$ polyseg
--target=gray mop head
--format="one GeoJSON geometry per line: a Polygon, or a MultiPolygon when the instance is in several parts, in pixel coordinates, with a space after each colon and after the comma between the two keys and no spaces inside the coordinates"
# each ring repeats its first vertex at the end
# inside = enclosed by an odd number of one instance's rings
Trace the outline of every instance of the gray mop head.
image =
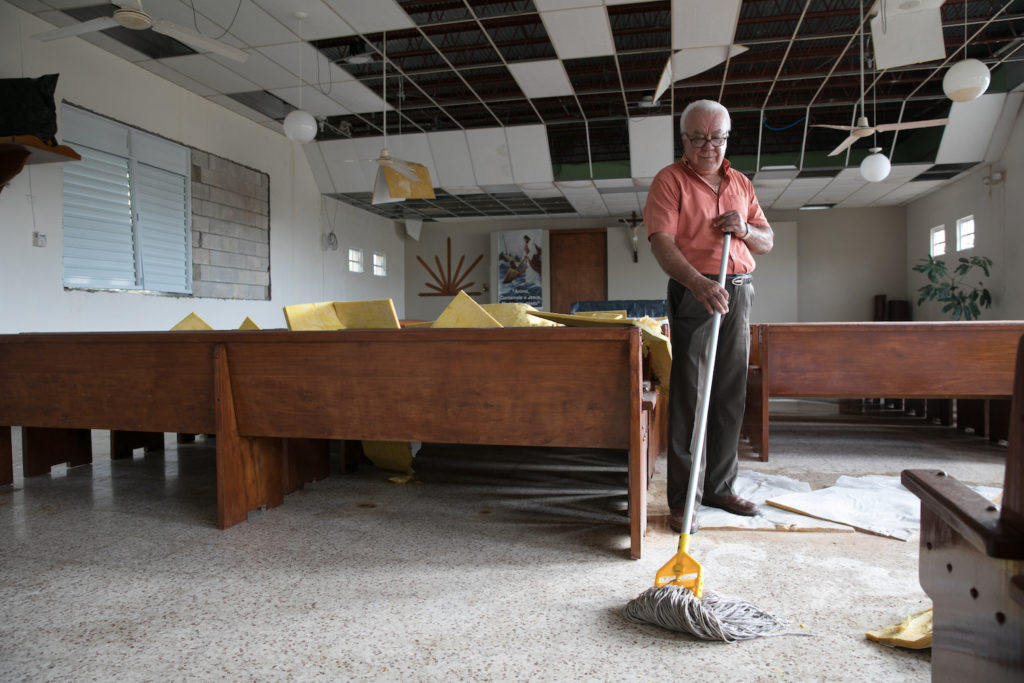
{"type": "Polygon", "coordinates": [[[634,623],[649,623],[671,630],[690,634],[698,638],[728,642],[750,639],[761,636],[780,635],[785,624],[782,619],[742,600],[723,596],[706,589],[702,599],[696,598],[691,590],[684,587],[669,584],[661,587],[650,588],[627,604],[623,611],[625,618],[634,623]]]}

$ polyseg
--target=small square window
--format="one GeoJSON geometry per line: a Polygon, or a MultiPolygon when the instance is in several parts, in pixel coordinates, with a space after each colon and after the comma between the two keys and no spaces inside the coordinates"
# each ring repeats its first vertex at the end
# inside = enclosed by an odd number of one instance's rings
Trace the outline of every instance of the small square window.
{"type": "Polygon", "coordinates": [[[946,251],[945,234],[945,225],[941,225],[931,229],[930,234],[930,254],[932,257],[936,257],[944,255],[946,251]]]}
{"type": "Polygon", "coordinates": [[[975,244],[975,222],[973,216],[967,216],[957,221],[957,251],[961,251],[974,248],[975,244]]]}
{"type": "Polygon", "coordinates": [[[375,252],[372,257],[373,276],[385,277],[387,274],[387,262],[385,254],[375,252]]]}
{"type": "Polygon", "coordinates": [[[364,271],[363,262],[363,250],[350,248],[348,251],[348,259],[349,271],[355,273],[360,273],[364,271]]]}

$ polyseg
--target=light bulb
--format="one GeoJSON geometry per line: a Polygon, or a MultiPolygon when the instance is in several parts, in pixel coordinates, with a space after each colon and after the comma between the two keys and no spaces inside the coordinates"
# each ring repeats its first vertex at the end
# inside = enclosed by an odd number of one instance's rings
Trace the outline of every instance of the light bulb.
{"type": "Polygon", "coordinates": [[[943,89],[947,97],[956,102],[966,102],[975,99],[985,92],[989,86],[991,77],[988,69],[983,62],[975,59],[966,59],[955,64],[947,70],[943,80],[943,89]]]}
{"type": "Polygon", "coordinates": [[[316,136],[318,127],[315,119],[310,113],[300,109],[297,109],[290,112],[286,117],[283,124],[286,136],[293,141],[301,143],[307,143],[313,140],[316,136]]]}
{"type": "Polygon", "coordinates": [[[891,168],[891,164],[887,157],[880,153],[880,148],[875,147],[870,150],[872,153],[863,159],[860,165],[860,172],[863,178],[870,182],[879,182],[885,179],[889,175],[891,168]]]}

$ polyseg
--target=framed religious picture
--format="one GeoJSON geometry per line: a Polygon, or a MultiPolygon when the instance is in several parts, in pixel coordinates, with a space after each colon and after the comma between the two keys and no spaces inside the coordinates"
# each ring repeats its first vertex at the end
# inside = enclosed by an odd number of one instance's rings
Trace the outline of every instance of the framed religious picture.
{"type": "Polygon", "coordinates": [[[497,232],[496,257],[494,261],[497,271],[497,303],[525,303],[541,310],[545,304],[544,290],[545,230],[533,229],[529,230],[514,230],[497,232]]]}

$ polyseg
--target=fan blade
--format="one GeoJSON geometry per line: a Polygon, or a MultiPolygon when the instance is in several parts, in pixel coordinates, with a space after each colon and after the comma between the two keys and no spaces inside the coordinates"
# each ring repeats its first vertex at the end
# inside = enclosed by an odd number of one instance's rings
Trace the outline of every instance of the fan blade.
{"type": "Polygon", "coordinates": [[[200,52],[211,52],[236,61],[245,62],[249,55],[243,51],[203,35],[194,32],[167,20],[156,20],[152,27],[154,31],[168,36],[200,52]]]}
{"type": "Polygon", "coordinates": [[[882,132],[900,130],[912,129],[937,126],[947,124],[949,120],[947,117],[942,119],[936,119],[920,121],[916,121],[893,124],[883,124],[875,127],[876,131],[882,132]]]}
{"type": "Polygon", "coordinates": [[[856,130],[857,126],[844,126],[840,125],[820,124],[812,124],[812,127],[818,127],[838,130],[847,131],[851,131],[856,130]]]}
{"type": "Polygon", "coordinates": [[[121,8],[135,9],[141,11],[143,11],[141,3],[141,0],[111,0],[112,4],[113,4],[121,8]]]}
{"type": "Polygon", "coordinates": [[[412,181],[417,182],[420,180],[418,176],[412,168],[404,161],[394,158],[382,158],[377,159],[378,164],[392,169],[406,177],[412,181]]]}
{"type": "Polygon", "coordinates": [[[90,32],[98,31],[119,26],[113,17],[99,17],[88,21],[41,33],[33,35],[32,37],[41,41],[50,41],[83,34],[90,32]]]}
{"type": "Polygon", "coordinates": [[[838,146],[831,152],[826,156],[834,156],[839,154],[845,150],[855,142],[860,139],[856,136],[852,135],[848,137],[838,146]]]}

